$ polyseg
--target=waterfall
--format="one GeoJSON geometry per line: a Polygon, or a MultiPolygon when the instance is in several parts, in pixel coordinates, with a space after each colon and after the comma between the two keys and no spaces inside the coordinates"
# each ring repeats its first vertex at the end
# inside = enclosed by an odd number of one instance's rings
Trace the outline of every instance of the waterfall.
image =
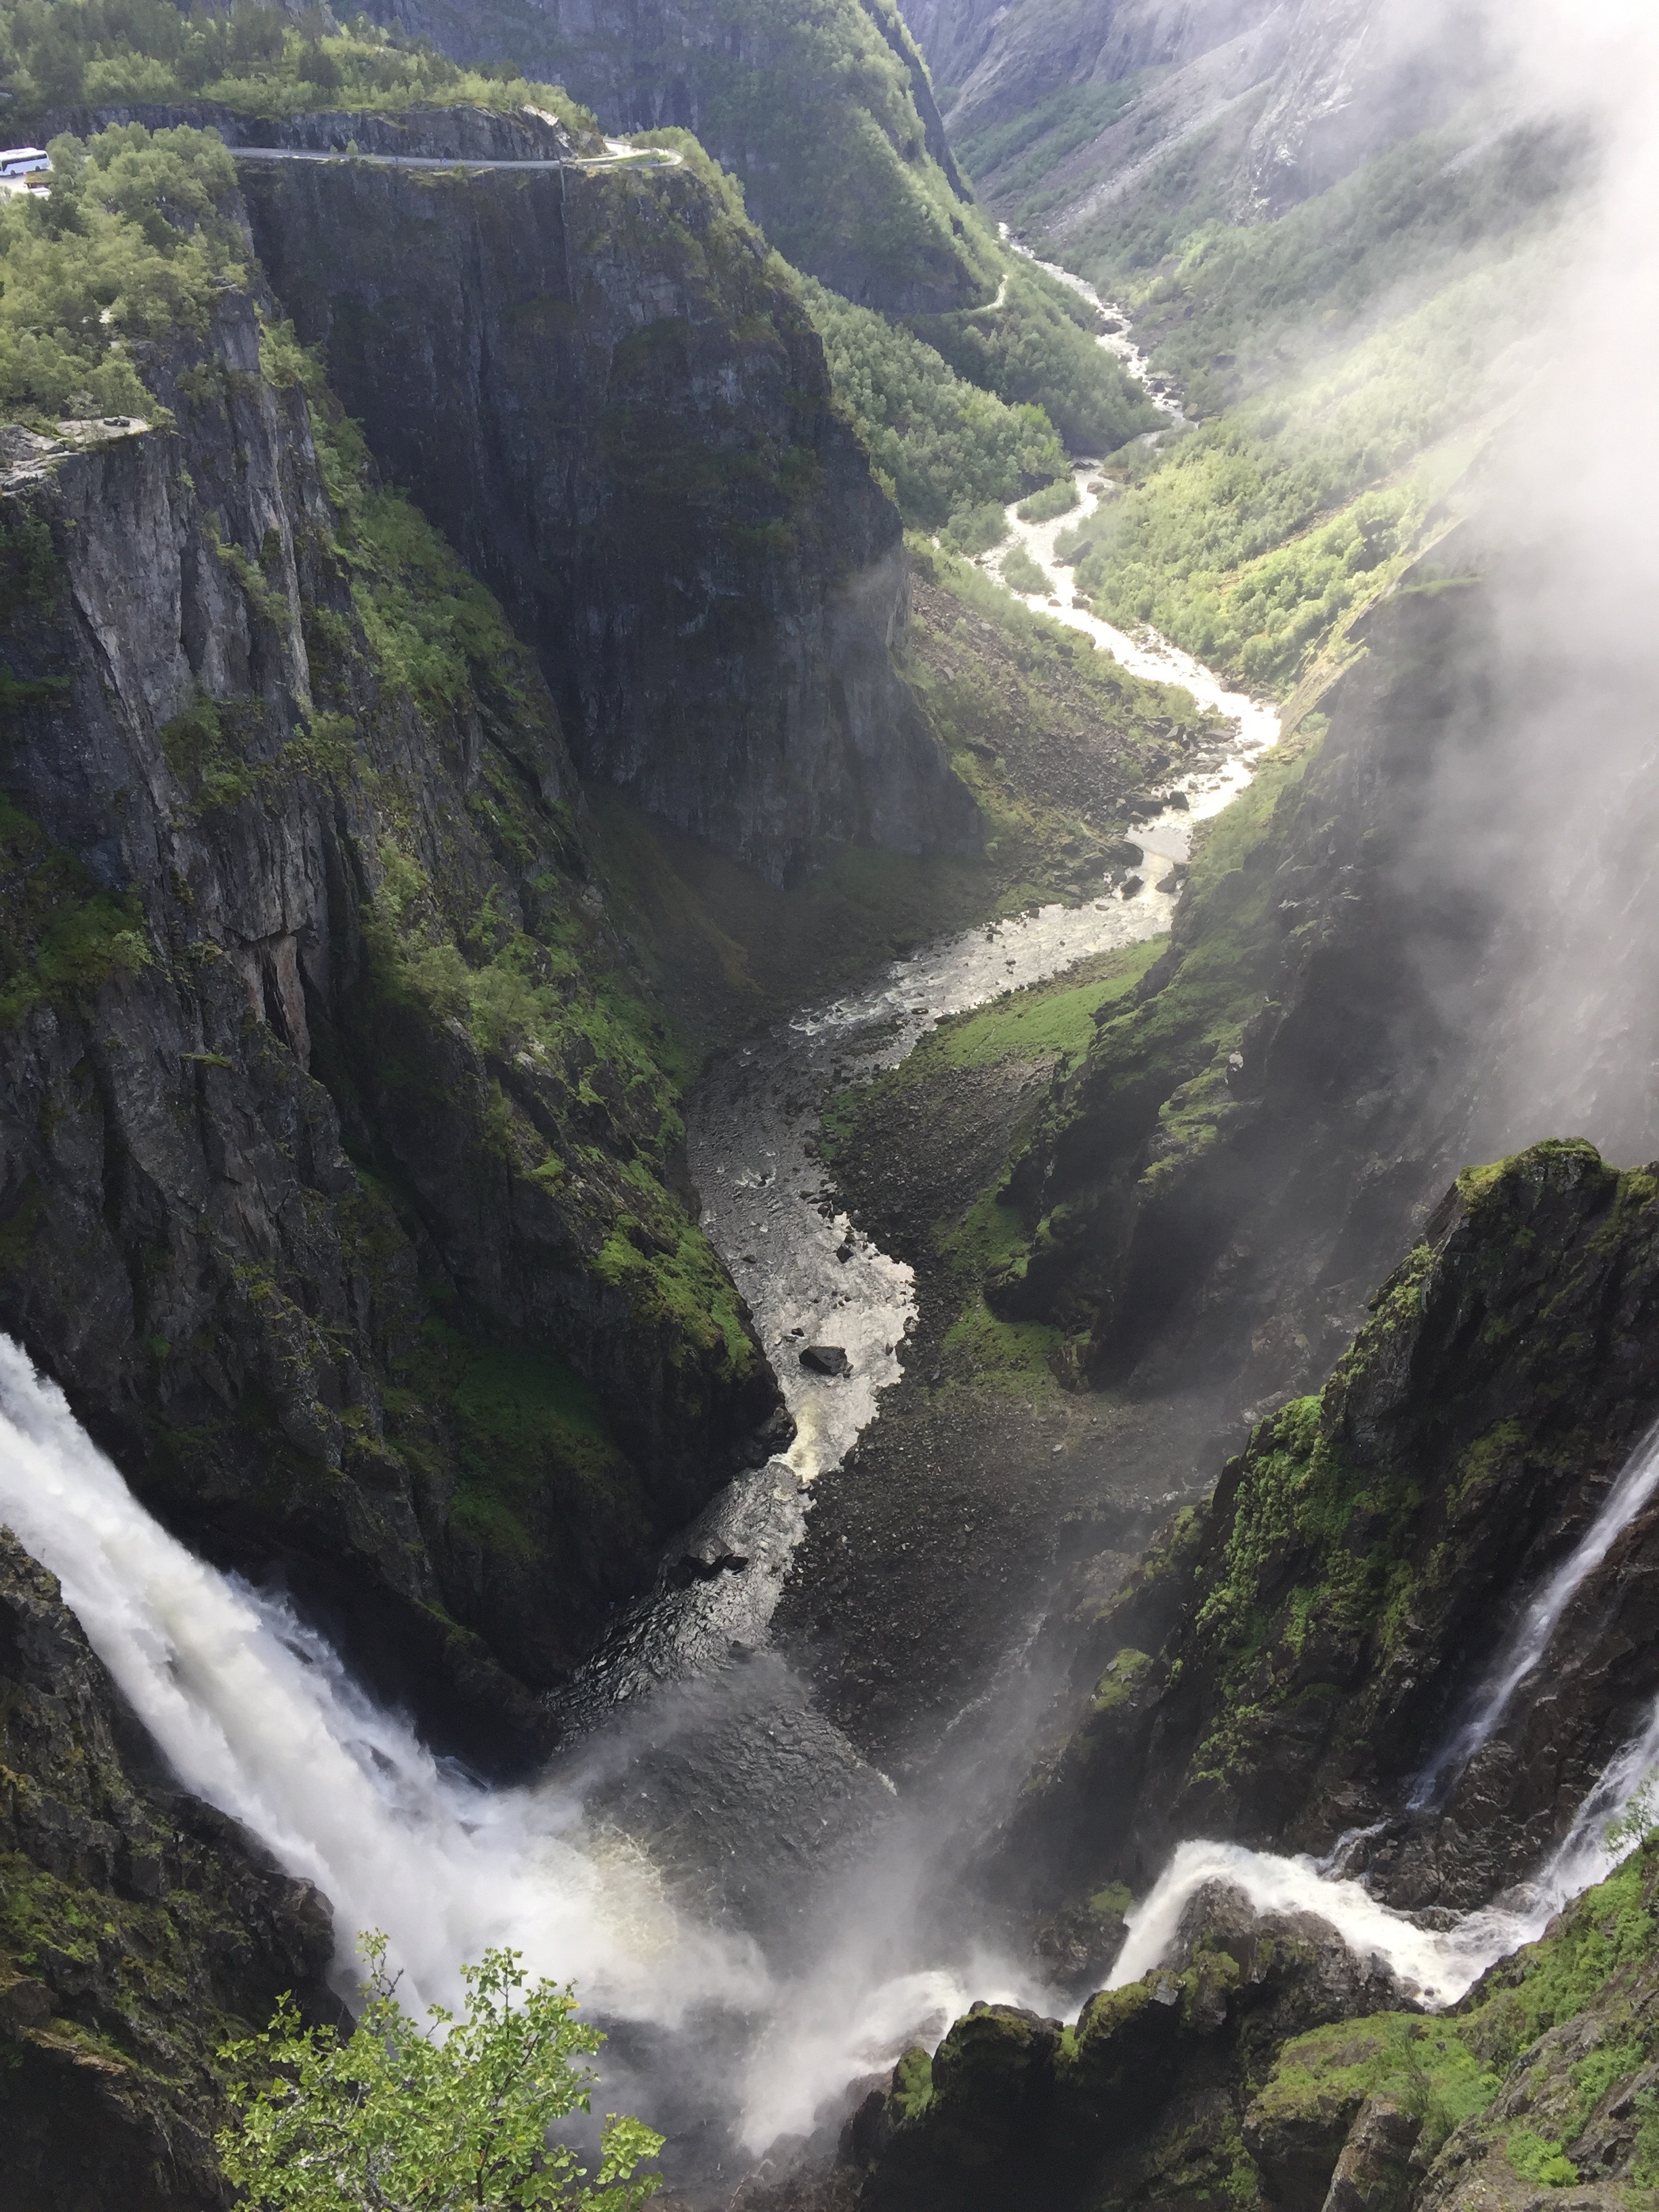
{"type": "Polygon", "coordinates": [[[1414,1809],[1434,1808],[1500,1723],[1517,1688],[1539,1664],[1569,1603],[1588,1577],[1599,1566],[1616,1539],[1645,1506],[1659,1486],[1659,1425],[1655,1425],[1631,1457],[1580,1542],[1528,1605],[1506,1638],[1472,1702],[1471,1712],[1426,1765],[1415,1783],[1408,1802],[1414,1809]]]}
{"type": "Polygon", "coordinates": [[[1561,1907],[1608,1875],[1627,1846],[1610,1848],[1606,1832],[1659,1770],[1659,1698],[1643,1729],[1615,1754],[1583,1803],[1565,1838],[1535,1879],[1495,1904],[1470,1912],[1445,1931],[1431,1931],[1371,1897],[1360,1882],[1330,1870],[1334,1861],[1282,1856],[1233,1844],[1198,1840],[1181,1844],[1147,1897],[1127,1916],[1127,1936],[1107,1986],[1123,1987],[1159,1964],[1173,1944],[1187,1905],[1206,1881],[1221,1879],[1238,1889],[1262,1912],[1308,1911],[1332,1925],[1357,1955],[1383,1959],[1407,1988],[1431,2008],[1454,2003],[1495,1961],[1540,1936],[1561,1907]]]}
{"type": "Polygon", "coordinates": [[[280,1604],[203,1564],[158,1526],[75,1420],[60,1390],[39,1378],[17,1346],[0,1336],[0,1518],[57,1577],[89,1642],[185,1786],[251,1829],[291,1873],[313,1881],[331,1901],[343,1967],[360,1929],[382,1929],[414,2005],[460,1997],[459,1966],[498,1942],[520,1948],[532,1973],[575,1979],[590,2008],[672,2025],[696,2002],[754,2001],[763,1984],[757,1954],[744,1942],[691,1926],[671,1903],[642,1854],[622,1839],[588,1833],[574,1801],[546,1785],[489,1790],[434,1759],[401,1717],[375,1707],[352,1682],[334,1651],[280,1604]]]}

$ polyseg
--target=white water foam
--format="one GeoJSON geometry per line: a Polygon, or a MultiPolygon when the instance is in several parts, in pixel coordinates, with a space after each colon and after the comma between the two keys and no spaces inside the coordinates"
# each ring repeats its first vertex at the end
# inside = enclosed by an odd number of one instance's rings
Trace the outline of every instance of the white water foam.
{"type": "Polygon", "coordinates": [[[1490,1737],[1505,1715],[1517,1689],[1542,1661],[1565,1611],[1585,1580],[1599,1567],[1613,1543],[1659,1491],[1659,1425],[1655,1425],[1629,1461],[1577,1546],[1531,1600],[1509,1634],[1473,1701],[1471,1712],[1422,1771],[1408,1802],[1416,1809],[1435,1805],[1490,1737]]]}
{"type": "Polygon", "coordinates": [[[622,1839],[586,1832],[579,1805],[545,1787],[489,1790],[440,1765],[399,1717],[376,1709],[350,1682],[334,1652],[283,1608],[199,1561],[155,1523],[75,1420],[60,1391],[38,1376],[17,1346],[0,1337],[0,1518],[55,1575],[90,1642],[186,1787],[252,1829],[290,1872],[314,1881],[330,1899],[343,1948],[365,1927],[384,1929],[412,2001],[453,2002],[462,1994],[458,1969],[493,1943],[516,1946],[534,1973],[578,1980],[585,2003],[604,2011],[673,2025],[698,2002],[752,2002],[765,1986],[757,1954],[748,1942],[695,1928],[672,1906],[642,1854],[622,1839]]]}
{"type": "Polygon", "coordinates": [[[1540,1936],[1561,1908],[1610,1874],[1632,1844],[1608,1844],[1607,1830],[1659,1773],[1659,1699],[1644,1725],[1616,1754],[1582,1805],[1566,1837],[1537,1878],[1443,1931],[1429,1930],[1372,1897],[1360,1881],[1333,1875],[1309,1856],[1284,1856],[1229,1844],[1195,1839],[1179,1845],[1151,1893],[1127,1917],[1127,1937],[1108,1986],[1125,1987],[1162,1963],[1173,1946],[1186,1908],[1206,1882],[1220,1879],[1238,1889],[1262,1912],[1309,1911],[1332,1926],[1358,1956],[1385,1960],[1408,1990],[1431,2009],[1452,2004],[1496,1961],[1540,1936]]]}

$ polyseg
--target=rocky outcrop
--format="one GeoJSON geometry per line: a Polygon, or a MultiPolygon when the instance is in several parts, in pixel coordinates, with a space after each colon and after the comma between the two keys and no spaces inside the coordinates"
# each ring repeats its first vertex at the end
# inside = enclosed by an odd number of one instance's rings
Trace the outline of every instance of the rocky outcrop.
{"type": "Polygon", "coordinates": [[[840,2166],[814,2192],[761,2194],[757,2206],[840,2207],[857,2186],[863,2212],[890,2205],[957,2212],[994,2207],[1076,2212],[1106,2201],[1128,2208],[1227,2200],[1244,2212],[1494,2212],[1560,2201],[1587,2212],[1614,2212],[1651,2188],[1659,2142],[1653,2118],[1655,1965],[1651,1942],[1659,1847],[1650,1837],[1609,1878],[1570,1905],[1541,1938],[1493,1967],[1450,2013],[1425,2017],[1311,1915],[1255,1917],[1237,1893],[1213,1884],[1194,1897],[1168,1960],[1138,1983],[1091,1999],[1072,2028],[1005,2007],[979,2006],[954,2026],[932,2063],[920,2049],[906,2054],[888,2084],[869,2094],[842,2134],[840,2166]]]}
{"type": "Polygon", "coordinates": [[[1081,1667],[1096,1682],[1083,1724],[1028,1787],[1005,1843],[1003,1864],[1028,1896],[1082,1895],[1115,1878],[1139,1888],[1157,1873],[1176,1841],[1193,1835],[1324,1853],[1345,1831],[1370,1830],[1350,1865],[1397,1905],[1470,1909],[1535,1869],[1614,1753],[1644,1728],[1659,1686],[1659,1625],[1652,1602],[1659,1512],[1639,1512],[1580,1587],[1542,1671],[1522,1683],[1487,1739],[1420,1808],[1413,1784],[1467,1710],[1518,1609],[1582,1538],[1659,1407],[1659,1188],[1650,1170],[1618,1176],[1584,1143],[1549,1144],[1460,1178],[1318,1398],[1298,1401],[1259,1427],[1206,1505],[1182,1515],[1097,1620],[1081,1667]]]}
{"type": "Polygon", "coordinates": [[[984,247],[962,218],[969,195],[956,169],[921,55],[893,0],[658,0],[643,9],[629,0],[499,0],[487,11],[456,9],[443,0],[376,0],[369,14],[431,40],[455,60],[474,64],[509,59],[532,79],[557,82],[592,108],[610,131],[685,129],[741,181],[751,216],[786,258],[852,300],[895,313],[933,313],[974,305],[990,295],[984,247]]]}
{"type": "Polygon", "coordinates": [[[322,1982],[333,1950],[328,1901],[282,1873],[252,1836],[168,1783],[145,1735],[61,1601],[57,1583],[0,1529],[0,2105],[6,2148],[6,2203],[17,2212],[193,2212],[228,2202],[212,2152],[212,2134],[225,2120],[215,2054],[228,2034],[264,2027],[283,1992],[294,1990],[312,2015],[335,2010],[322,1982]]]}
{"type": "Polygon", "coordinates": [[[873,843],[907,852],[969,850],[978,843],[977,814],[892,666],[889,650],[906,620],[906,580],[899,520],[831,398],[820,344],[794,295],[689,142],[684,163],[640,173],[564,170],[454,175],[353,165],[244,164],[243,179],[262,260],[303,339],[321,347],[335,387],[377,456],[496,591],[542,660],[580,767],[780,880],[838,843],[873,843]]]}
{"type": "Polygon", "coordinates": [[[1237,2175],[1249,2170],[1241,2130],[1267,2053],[1317,2027],[1401,2002],[1401,1993],[1384,1968],[1356,1960],[1329,1926],[1308,1915],[1257,1916],[1238,1893],[1217,1883],[1194,1897],[1168,1960],[1139,1983],[1091,1997],[1071,2028],[1010,2006],[978,2005],[955,2024],[931,2060],[919,2049],[902,2060],[887,2093],[873,2093],[843,2137],[843,2157],[869,2168],[859,2201],[864,2212],[1018,2212],[1096,2204],[1106,2189],[1115,2203],[1159,2203],[1173,2191],[1195,2202],[1224,2191],[1238,2201],[1237,2175]]]}
{"type": "Polygon", "coordinates": [[[480,1759],[526,1752],[545,1729],[530,1692],[558,1679],[592,1640],[611,1602],[647,1576],[657,1547],[743,1460],[765,1457],[778,1393],[725,1272],[668,1187],[680,1127],[624,946],[608,921],[557,718],[533,661],[418,514],[375,487],[359,443],[292,343],[262,335],[252,297],[230,290],[207,335],[145,365],[173,426],[68,424],[56,441],[9,433],[0,505],[4,593],[3,969],[0,973],[0,1315],[154,1507],[196,1547],[258,1578],[282,1576],[372,1676],[480,1759]]]}

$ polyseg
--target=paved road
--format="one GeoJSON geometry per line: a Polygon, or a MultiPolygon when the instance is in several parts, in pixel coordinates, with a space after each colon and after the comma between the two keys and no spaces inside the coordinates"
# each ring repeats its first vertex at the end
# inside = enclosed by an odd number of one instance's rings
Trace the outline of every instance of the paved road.
{"type": "Polygon", "coordinates": [[[228,149],[235,159],[251,161],[292,161],[323,163],[363,162],[416,169],[551,171],[571,167],[592,169],[628,167],[652,167],[681,166],[683,156],[672,149],[617,147],[600,156],[509,160],[459,156],[418,156],[299,149],[238,147],[228,149]]]}

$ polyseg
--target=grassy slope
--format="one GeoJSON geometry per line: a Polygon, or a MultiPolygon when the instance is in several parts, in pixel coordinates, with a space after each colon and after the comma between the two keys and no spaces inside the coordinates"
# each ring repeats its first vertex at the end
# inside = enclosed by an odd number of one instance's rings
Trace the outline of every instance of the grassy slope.
{"type": "Polygon", "coordinates": [[[1122,495],[1070,538],[1080,587],[1114,623],[1148,621],[1234,678],[1266,690],[1291,690],[1343,617],[1387,586],[1417,542],[1424,521],[1525,370],[1516,344],[1542,309],[1564,245],[1558,226],[1580,159],[1575,145],[1544,134],[1514,132],[1463,157],[1474,122],[1395,147],[1353,177],[1270,224],[1231,225],[1190,152],[1174,158],[1137,192],[1055,249],[1105,291],[1127,300],[1155,366],[1179,380],[1198,431],[1124,457],[1122,495]]]}

